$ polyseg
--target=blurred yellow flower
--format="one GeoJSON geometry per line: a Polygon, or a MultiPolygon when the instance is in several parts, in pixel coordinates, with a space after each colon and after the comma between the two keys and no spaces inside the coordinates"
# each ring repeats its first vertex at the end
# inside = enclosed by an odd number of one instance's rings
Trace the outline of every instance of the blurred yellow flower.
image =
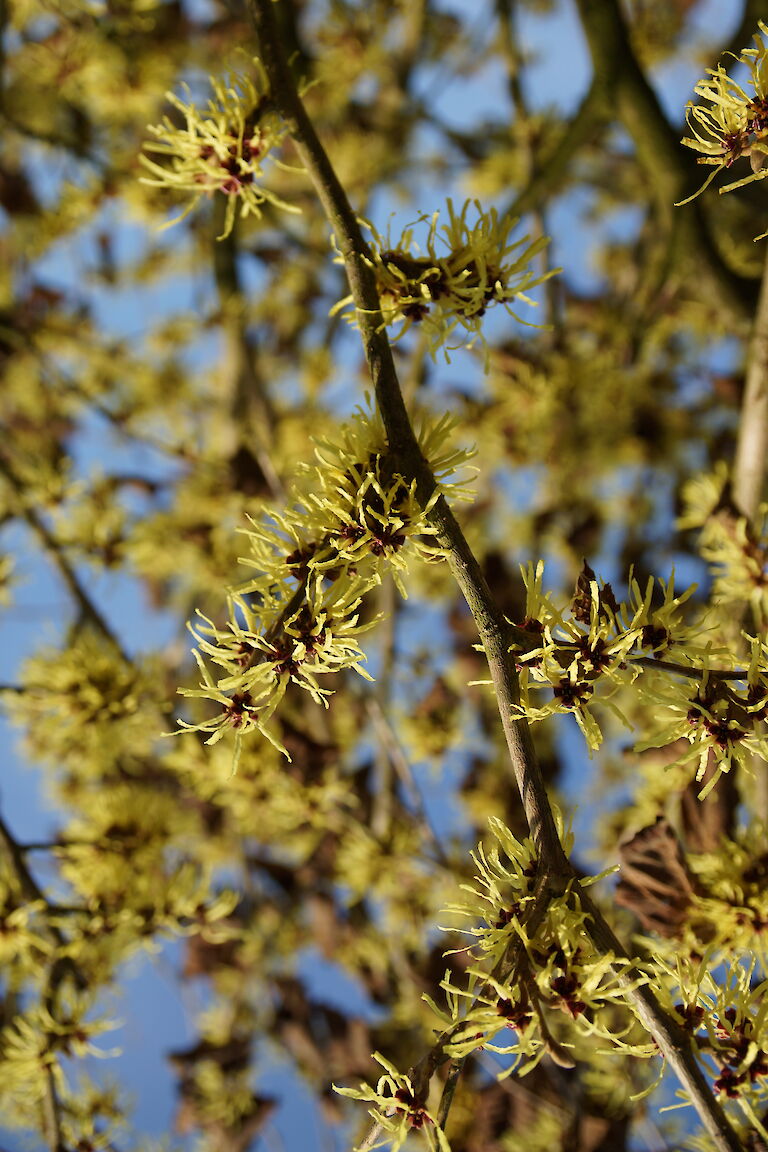
{"type": "Polygon", "coordinates": [[[159,125],[148,127],[157,141],[145,144],[145,151],[158,154],[166,161],[160,163],[143,154],[139,159],[151,176],[140,178],[143,184],[190,193],[193,197],[183,212],[165,226],[177,223],[195,208],[202,196],[220,192],[228,197],[222,239],[232,231],[238,206],[241,217],[261,215],[261,204],[268,202],[291,212],[301,211],[296,207],[288,204],[257,182],[263,176],[263,161],[287,133],[277,114],[269,109],[267,80],[259,59],[254,59],[255,76],[229,74],[224,81],[211,80],[213,94],[204,113],[200,113],[194,103],[184,101],[171,92],[166,98],[184,118],[185,124],[180,126],[167,116],[159,125]]]}

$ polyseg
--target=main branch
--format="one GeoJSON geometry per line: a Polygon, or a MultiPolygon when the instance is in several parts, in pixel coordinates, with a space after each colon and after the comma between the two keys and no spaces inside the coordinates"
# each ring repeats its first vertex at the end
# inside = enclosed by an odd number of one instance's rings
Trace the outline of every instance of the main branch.
{"type": "MultiPolygon", "coordinates": [[[[252,14],[275,106],[283,117],[333,230],[346,268],[369,370],[394,465],[407,481],[415,480],[419,499],[425,507],[435,495],[436,481],[421,451],[406,410],[382,317],[370,256],[355,215],[300,98],[281,45],[273,0],[251,0],[252,14]]],[[[527,722],[514,716],[519,699],[518,674],[509,650],[513,631],[497,607],[480,567],[443,496],[432,505],[430,520],[476,623],[489,666],[512,767],[542,870],[541,879],[552,893],[561,892],[576,875],[562,848],[527,722]]],[[[648,988],[626,990],[661,1052],[676,1071],[719,1152],[741,1152],[741,1146],[726,1117],[707,1086],[688,1039],[674,1021],[666,1015],[648,988]]],[[[582,893],[581,900],[590,913],[587,929],[599,950],[619,958],[627,955],[597,908],[582,893]]]]}
{"type": "MultiPolygon", "coordinates": [[[[326,153],[303,106],[280,45],[272,0],[254,0],[252,9],[261,51],[261,59],[269,78],[273,99],[289,126],[297,152],[312,179],[325,212],[333,228],[347,272],[365,352],[394,465],[407,480],[416,480],[418,498],[425,507],[434,496],[437,484],[419,446],[404,403],[389,343],[383,324],[374,274],[359,224],[326,153]]],[[[437,530],[437,540],[446,551],[455,576],[477,624],[491,670],[511,760],[531,831],[543,861],[552,872],[570,875],[570,868],[562,850],[526,720],[511,719],[519,698],[516,668],[508,653],[511,630],[498,609],[478,563],[446,501],[441,495],[431,508],[430,521],[437,530]]]]}

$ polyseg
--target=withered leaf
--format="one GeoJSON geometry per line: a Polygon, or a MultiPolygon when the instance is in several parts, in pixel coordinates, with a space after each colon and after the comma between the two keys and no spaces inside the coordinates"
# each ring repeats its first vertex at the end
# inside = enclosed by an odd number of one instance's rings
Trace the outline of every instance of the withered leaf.
{"type": "MultiPolygon", "coordinates": [[[[593,586],[597,581],[596,574],[585,559],[577,581],[571,603],[571,609],[574,619],[585,624],[590,623],[593,594],[593,586]]],[[[598,615],[606,616],[606,609],[615,614],[619,609],[610,583],[605,583],[598,589],[598,615]]]]}
{"type": "Polygon", "coordinates": [[[695,892],[695,882],[688,868],[682,846],[669,821],[660,816],[654,823],[642,829],[629,840],[619,846],[621,878],[616,890],[615,899],[618,904],[634,912],[645,931],[652,931],[666,938],[678,937],[686,921],[688,910],[695,892]]]}

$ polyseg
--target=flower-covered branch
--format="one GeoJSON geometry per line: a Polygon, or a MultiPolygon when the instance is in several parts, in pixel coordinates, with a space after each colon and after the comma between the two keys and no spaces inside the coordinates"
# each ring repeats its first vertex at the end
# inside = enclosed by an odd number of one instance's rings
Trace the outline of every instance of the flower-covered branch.
{"type": "MultiPolygon", "coordinates": [[[[253,0],[252,10],[264,62],[275,103],[284,116],[300,156],[314,184],[336,236],[336,242],[347,271],[358,322],[390,450],[406,480],[413,479],[417,496],[424,508],[431,507],[436,539],[449,557],[458,582],[472,610],[488,662],[513,767],[544,878],[560,891],[574,874],[563,849],[527,727],[519,712],[519,679],[510,655],[510,633],[458,526],[440,497],[435,500],[435,481],[416,440],[405,408],[386,335],[372,257],[342,188],[299,97],[282,52],[272,0],[253,0]]],[[[643,1020],[683,1080],[717,1148],[736,1150],[740,1144],[706,1085],[690,1051],[675,1046],[676,1030],[651,994],[634,986],[621,974],[627,996],[637,996],[643,1020]]],[[[591,939],[610,960],[614,971],[624,953],[593,904],[587,903],[591,939]]]]}

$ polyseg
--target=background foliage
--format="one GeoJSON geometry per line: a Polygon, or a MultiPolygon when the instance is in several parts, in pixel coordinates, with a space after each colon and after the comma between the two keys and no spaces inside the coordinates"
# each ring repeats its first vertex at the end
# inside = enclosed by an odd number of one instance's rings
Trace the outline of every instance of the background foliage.
{"type": "MultiPolygon", "coordinates": [[[[251,579],[243,530],[267,508],[284,506],[299,463],[313,465],[313,441],[332,440],[370,387],[357,336],[334,306],[347,292],[316,198],[287,141],[263,178],[272,196],[223,238],[231,196],[207,197],[170,232],[157,227],[186,207],[185,197],[140,181],[148,124],[182,122],[168,91],[208,100],[208,76],[246,69],[257,48],[248,11],[237,1],[7,0],[2,15],[1,293],[0,592],[25,635],[12,649],[1,699],[55,806],[44,839],[25,839],[0,810],[0,954],[2,961],[0,1101],[12,1148],[21,1129],[66,1152],[151,1146],[132,1126],[118,1061],[94,1065],[87,1054],[120,1045],[120,1031],[104,1032],[128,960],[184,940],[178,979],[201,988],[193,1041],[169,1055],[177,1080],[176,1143],[232,1152],[270,1145],[292,1106],[260,1091],[259,1074],[287,1058],[317,1099],[315,1147],[358,1139],[362,1117],[330,1088],[378,1078],[374,1049],[404,1072],[432,1042],[435,1020],[425,1000],[468,967],[461,936],[436,930],[475,869],[469,853],[495,817],[521,839],[527,832],[491,692],[473,624],[445,565],[410,559],[404,601],[388,575],[362,609],[371,684],[344,670],[327,676],[335,692],[327,709],[290,684],[270,729],[291,760],[257,733],[244,740],[234,776],[232,739],[206,746],[194,730],[163,738],[181,720],[205,724],[211,706],[175,693],[199,682],[184,624],[198,613],[223,627],[228,590],[251,579]],[[28,611],[24,580],[45,562],[65,595],[48,627],[28,611]],[[333,965],[335,993],[320,993],[312,970],[333,965]]],[[[455,418],[457,447],[478,446],[472,505],[456,509],[502,611],[519,624],[527,612],[519,565],[545,559],[545,584],[567,603],[585,560],[621,594],[631,572],[700,583],[686,610],[696,627],[715,583],[717,636],[738,647],[737,621],[748,607],[764,622],[765,551],[759,518],[748,531],[725,483],[740,428],[756,416],[742,405],[747,350],[763,267],[764,196],[760,182],[720,200],[714,187],[681,209],[703,179],[694,154],[680,146],[684,110],[677,70],[690,65],[690,84],[723,53],[748,45],[764,8],[734,1],[721,43],[702,37],[704,0],[583,0],[561,7],[534,0],[455,5],[429,0],[282,0],[276,9],[286,50],[306,85],[305,101],[355,209],[383,235],[466,196],[520,217],[532,242],[552,231],[554,243],[533,258],[537,275],[566,266],[537,291],[539,330],[488,308],[484,347],[430,356],[430,331],[416,320],[394,350],[411,411],[455,418]],[[572,44],[592,61],[578,101],[562,98],[572,44]]],[[[763,766],[723,778],[704,803],[675,746],[635,753],[631,735],[608,718],[605,745],[587,765],[570,717],[536,725],[537,749],[554,797],[577,830],[575,858],[591,873],[616,863],[618,843],[666,815],[682,836],[661,859],[678,895],[688,884],[709,906],[649,894],[647,867],[611,914],[627,937],[638,926],[651,953],[670,947],[701,957],[726,916],[735,940],[746,907],[760,965],[767,795],[763,766]]],[[[453,1152],[676,1146],[673,1124],[631,1097],[653,1082],[645,1062],[606,1059],[598,1042],[575,1070],[545,1059],[527,1077],[496,1081],[494,1054],[476,1050],[466,1062],[448,1127],[453,1152]]],[[[641,735],[659,702],[625,702],[641,735]]]]}

